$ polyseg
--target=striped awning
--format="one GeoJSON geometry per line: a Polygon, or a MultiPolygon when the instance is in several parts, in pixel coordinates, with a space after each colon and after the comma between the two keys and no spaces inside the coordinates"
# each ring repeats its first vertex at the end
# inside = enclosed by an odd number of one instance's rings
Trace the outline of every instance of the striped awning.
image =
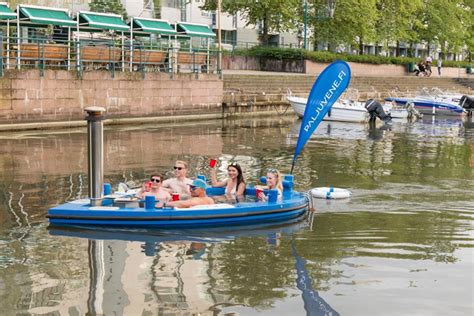
{"type": "Polygon", "coordinates": [[[134,31],[149,33],[161,34],[166,35],[176,35],[175,29],[165,20],[152,19],[140,18],[133,18],[133,24],[132,26],[134,31]]]}
{"type": "Polygon", "coordinates": [[[207,25],[203,24],[196,24],[184,22],[178,22],[177,27],[178,25],[178,32],[180,33],[184,32],[185,35],[192,37],[215,37],[216,35],[207,25]]]}
{"type": "Polygon", "coordinates": [[[9,8],[7,3],[1,2],[0,3],[0,20],[5,20],[16,19],[16,13],[9,8]]]}
{"type": "Polygon", "coordinates": [[[78,15],[79,21],[79,28],[83,27],[95,29],[109,30],[113,30],[125,32],[129,31],[130,27],[123,21],[122,16],[114,14],[101,13],[93,12],[88,12],[80,11],[78,15]]]}
{"type": "Polygon", "coordinates": [[[35,24],[46,25],[71,26],[75,26],[76,22],[70,18],[67,10],[63,9],[58,9],[46,7],[30,6],[24,5],[20,5],[18,13],[20,21],[25,21],[30,22],[35,24]]]}

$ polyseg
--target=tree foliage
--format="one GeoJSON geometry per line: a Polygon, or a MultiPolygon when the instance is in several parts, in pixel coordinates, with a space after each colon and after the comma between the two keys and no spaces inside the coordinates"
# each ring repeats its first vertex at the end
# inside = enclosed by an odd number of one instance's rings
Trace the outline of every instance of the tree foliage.
{"type": "MultiPolygon", "coordinates": [[[[432,48],[434,44],[439,47],[443,53],[459,53],[463,48],[472,53],[474,45],[474,0],[337,0],[334,15],[329,19],[325,13],[327,6],[328,0],[306,0],[308,16],[307,22],[308,36],[313,42],[316,50],[317,44],[326,44],[329,50],[336,51],[339,45],[350,46],[357,46],[360,54],[364,45],[386,46],[395,44],[398,48],[401,42],[412,47],[416,43],[423,43],[432,48]]],[[[277,0],[222,0],[222,11],[232,15],[237,14],[245,21],[247,26],[254,25],[260,30],[260,39],[262,44],[267,44],[270,33],[291,30],[299,35],[303,34],[304,16],[304,0],[289,0],[285,1],[277,0]]],[[[207,10],[216,10],[216,0],[206,0],[203,8],[207,10]]]]}
{"type": "MultiPolygon", "coordinates": [[[[301,0],[261,0],[257,1],[243,0],[222,0],[222,11],[232,15],[239,14],[242,19],[246,21],[246,26],[254,26],[258,29],[261,42],[267,45],[271,33],[276,33],[293,29],[298,16],[298,10],[301,4],[301,0]]],[[[202,8],[206,10],[215,10],[217,6],[217,0],[206,0],[202,8]]]]}
{"type": "Polygon", "coordinates": [[[126,10],[122,4],[120,0],[92,0],[89,4],[89,6],[90,10],[94,12],[107,13],[113,13],[121,15],[125,20],[129,17],[128,16],[126,10]]]}

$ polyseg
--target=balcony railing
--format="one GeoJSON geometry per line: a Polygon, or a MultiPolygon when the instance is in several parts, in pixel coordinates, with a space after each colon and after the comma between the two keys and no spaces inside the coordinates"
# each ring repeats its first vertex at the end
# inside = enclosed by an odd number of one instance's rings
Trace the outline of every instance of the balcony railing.
{"type": "Polygon", "coordinates": [[[103,70],[110,71],[112,76],[117,72],[140,72],[144,75],[148,72],[163,72],[167,73],[190,72],[197,76],[201,73],[221,73],[217,66],[217,50],[213,49],[207,50],[201,50],[181,47],[177,48],[170,47],[164,48],[152,43],[141,43],[135,40],[132,45],[129,41],[120,42],[111,40],[52,41],[42,38],[21,38],[5,36],[0,33],[0,57],[0,76],[3,76],[5,70],[21,69],[28,68],[38,69],[43,77],[45,69],[58,69],[78,72],[78,77],[82,77],[84,72],[95,70],[103,70]]]}

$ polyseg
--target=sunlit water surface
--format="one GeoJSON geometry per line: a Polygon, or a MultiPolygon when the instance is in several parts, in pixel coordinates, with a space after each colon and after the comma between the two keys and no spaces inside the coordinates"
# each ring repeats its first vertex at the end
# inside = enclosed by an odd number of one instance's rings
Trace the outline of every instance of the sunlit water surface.
{"type": "MultiPolygon", "coordinates": [[[[362,124],[322,123],[301,154],[295,170],[296,189],[303,190],[321,186],[346,187],[354,193],[350,200],[319,200],[316,204],[317,213],[296,222],[261,226],[175,231],[142,231],[48,229],[47,209],[65,201],[87,196],[87,165],[85,129],[49,132],[0,133],[0,313],[7,315],[97,315],[335,315],[471,315],[473,310],[474,125],[471,121],[427,118],[414,123],[372,128],[362,124]]],[[[247,183],[255,183],[269,166],[289,173],[300,122],[289,117],[273,119],[251,119],[173,124],[161,127],[148,125],[131,128],[105,128],[105,180],[115,185],[120,182],[138,184],[151,173],[158,172],[170,177],[174,159],[190,161],[190,175],[209,174],[207,165],[210,157],[219,157],[221,177],[228,162],[234,161],[242,164],[247,183]]]]}

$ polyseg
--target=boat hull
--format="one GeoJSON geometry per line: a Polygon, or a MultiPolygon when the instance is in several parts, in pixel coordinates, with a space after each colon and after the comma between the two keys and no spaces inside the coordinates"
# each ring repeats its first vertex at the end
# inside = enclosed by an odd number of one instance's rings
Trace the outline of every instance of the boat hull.
{"type": "MultiPolygon", "coordinates": [[[[330,111],[322,120],[329,121],[352,122],[360,123],[361,122],[367,122],[369,118],[369,114],[365,108],[362,104],[358,104],[354,105],[344,104],[340,102],[336,102],[332,107],[330,111]]],[[[292,96],[288,96],[287,99],[290,103],[297,116],[301,118],[304,116],[304,112],[306,107],[307,98],[296,97],[292,96]]]]}
{"type": "Polygon", "coordinates": [[[419,98],[386,98],[385,100],[390,102],[394,102],[398,105],[405,105],[409,102],[413,102],[415,107],[420,113],[430,115],[447,115],[458,116],[463,114],[464,110],[458,105],[446,102],[440,101],[431,100],[419,98]]]}
{"type": "Polygon", "coordinates": [[[238,225],[284,221],[298,217],[304,214],[308,208],[308,201],[304,194],[297,192],[290,192],[285,194],[282,202],[243,202],[235,204],[216,204],[211,207],[203,206],[186,209],[177,209],[169,208],[148,210],[140,207],[122,208],[112,206],[92,207],[88,200],[70,202],[51,208],[47,216],[51,225],[66,226],[112,226],[162,228],[185,228],[209,226],[238,225]]]}

